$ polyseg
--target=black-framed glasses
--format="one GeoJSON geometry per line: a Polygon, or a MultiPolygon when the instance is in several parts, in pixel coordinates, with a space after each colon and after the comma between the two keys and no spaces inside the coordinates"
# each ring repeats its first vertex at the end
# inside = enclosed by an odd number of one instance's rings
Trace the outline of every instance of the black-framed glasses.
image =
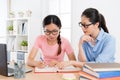
{"type": "Polygon", "coordinates": [[[92,26],[92,23],[88,24],[83,24],[80,22],[78,23],[80,27],[88,28],[91,24],[92,26]]]}
{"type": "Polygon", "coordinates": [[[48,30],[44,30],[44,33],[47,35],[51,35],[49,34],[56,35],[57,35],[59,31],[60,30],[51,30],[53,31],[48,30]]]}

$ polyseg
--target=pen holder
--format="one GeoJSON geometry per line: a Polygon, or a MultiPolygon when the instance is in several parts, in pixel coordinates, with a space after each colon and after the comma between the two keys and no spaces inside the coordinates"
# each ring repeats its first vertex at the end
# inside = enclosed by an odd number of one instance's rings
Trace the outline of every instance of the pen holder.
{"type": "Polygon", "coordinates": [[[17,63],[14,63],[14,78],[24,78],[25,76],[25,65],[24,56],[24,52],[17,52],[17,63]]]}
{"type": "Polygon", "coordinates": [[[24,78],[25,76],[24,66],[25,65],[21,64],[14,63],[14,78],[24,78]]]}

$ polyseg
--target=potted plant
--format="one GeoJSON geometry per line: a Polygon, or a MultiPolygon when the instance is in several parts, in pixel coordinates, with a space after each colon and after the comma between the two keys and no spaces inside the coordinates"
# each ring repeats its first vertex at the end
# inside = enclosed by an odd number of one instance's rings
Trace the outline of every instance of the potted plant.
{"type": "Polygon", "coordinates": [[[24,39],[21,43],[21,49],[23,50],[27,50],[28,42],[25,40],[24,39]]]}
{"type": "Polygon", "coordinates": [[[13,25],[9,25],[8,28],[9,34],[12,34],[13,32],[13,25]]]}

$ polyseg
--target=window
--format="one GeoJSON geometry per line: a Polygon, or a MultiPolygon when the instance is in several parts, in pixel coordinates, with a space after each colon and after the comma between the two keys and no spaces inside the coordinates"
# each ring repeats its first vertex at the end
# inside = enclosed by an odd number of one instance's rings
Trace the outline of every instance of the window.
{"type": "Polygon", "coordinates": [[[62,24],[61,35],[66,38],[70,41],[71,41],[71,0],[49,0],[49,12],[50,14],[54,14],[58,16],[59,16],[60,19],[62,24]],[[66,6],[67,7],[64,6],[65,4],[66,6]]]}
{"type": "MultiPolygon", "coordinates": [[[[49,0],[49,14],[57,14],[55,15],[59,16],[60,19],[62,24],[61,35],[66,38],[71,42],[71,0],[49,0]],[[67,7],[64,6],[65,4],[66,6],[67,7]]],[[[64,60],[68,60],[67,56],[66,54],[64,60]]]]}

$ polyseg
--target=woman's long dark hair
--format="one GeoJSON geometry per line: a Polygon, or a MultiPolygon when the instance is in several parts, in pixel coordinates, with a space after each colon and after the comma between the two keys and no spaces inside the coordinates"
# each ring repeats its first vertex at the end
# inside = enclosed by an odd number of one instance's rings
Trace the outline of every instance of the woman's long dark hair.
{"type": "Polygon", "coordinates": [[[92,24],[94,24],[98,22],[99,22],[99,26],[98,26],[100,30],[102,28],[105,32],[109,33],[108,29],[107,28],[105,20],[103,15],[99,13],[97,9],[93,8],[87,8],[82,14],[82,16],[87,16],[85,17],[89,18],[90,22],[92,22],[92,24]]]}
{"type": "MultiPolygon", "coordinates": [[[[56,25],[57,25],[58,28],[61,29],[61,25],[62,27],[61,22],[59,18],[60,17],[58,17],[55,15],[49,15],[45,17],[43,21],[43,27],[44,29],[46,25],[48,25],[52,23],[56,25]]],[[[57,42],[59,46],[57,55],[59,55],[61,52],[61,43],[60,32],[57,38],[57,42]]]]}

